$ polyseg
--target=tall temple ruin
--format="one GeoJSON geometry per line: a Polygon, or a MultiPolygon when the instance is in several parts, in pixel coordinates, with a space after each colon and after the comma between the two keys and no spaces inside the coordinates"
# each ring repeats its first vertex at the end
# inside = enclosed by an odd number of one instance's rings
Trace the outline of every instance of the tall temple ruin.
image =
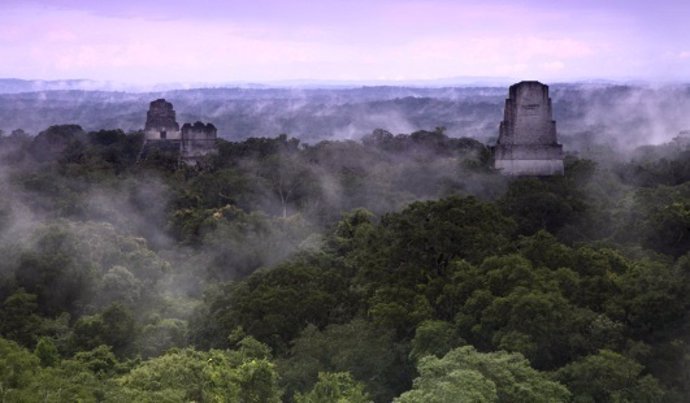
{"type": "Polygon", "coordinates": [[[181,129],[176,120],[176,113],[172,104],[164,99],[158,99],[150,103],[144,130],[144,143],[140,155],[140,159],[145,157],[154,150],[166,152],[174,152],[178,154],[179,161],[188,165],[199,165],[203,159],[207,155],[217,152],[216,144],[217,130],[212,123],[205,124],[198,121],[193,124],[185,123],[181,129]]]}
{"type": "Polygon", "coordinates": [[[216,152],[216,148],[217,128],[211,123],[205,124],[202,122],[198,121],[193,124],[186,123],[182,126],[181,135],[181,156],[186,163],[194,165],[199,163],[202,158],[208,154],[216,152]]]}
{"type": "Polygon", "coordinates": [[[158,99],[150,103],[144,130],[146,139],[149,140],[162,140],[160,139],[176,140],[180,140],[180,127],[176,120],[176,113],[173,107],[172,103],[168,102],[164,99],[158,99]]]}
{"type": "Polygon", "coordinates": [[[548,91],[548,86],[536,81],[523,81],[513,85],[509,89],[509,96],[505,102],[504,119],[500,124],[498,142],[493,148],[494,156],[494,167],[505,175],[522,176],[540,176],[563,175],[564,170],[562,145],[557,143],[556,123],[552,118],[552,106],[548,91]]]}

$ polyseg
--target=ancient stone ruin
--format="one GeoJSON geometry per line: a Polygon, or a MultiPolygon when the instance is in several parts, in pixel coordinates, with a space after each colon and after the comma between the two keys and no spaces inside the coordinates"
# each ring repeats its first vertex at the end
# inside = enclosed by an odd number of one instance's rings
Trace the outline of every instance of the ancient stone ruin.
{"type": "Polygon", "coordinates": [[[500,124],[498,143],[493,147],[494,155],[494,167],[504,174],[517,176],[522,175],[541,176],[562,175],[564,170],[562,145],[557,143],[556,130],[556,123],[552,118],[552,107],[548,92],[548,86],[536,81],[523,81],[511,86],[509,90],[509,97],[505,102],[504,119],[500,124]]]}
{"type": "Polygon", "coordinates": [[[180,128],[176,120],[176,114],[172,104],[164,99],[158,99],[150,103],[150,107],[147,113],[147,118],[145,126],[145,136],[147,140],[176,140],[180,139],[180,128]]]}
{"type": "Polygon", "coordinates": [[[186,123],[182,126],[181,135],[181,156],[182,160],[189,164],[197,164],[200,158],[212,153],[216,152],[216,148],[217,130],[213,124],[210,123],[206,124],[199,121],[193,124],[186,123]]]}
{"type": "Polygon", "coordinates": [[[199,121],[193,124],[185,123],[181,130],[176,120],[176,114],[172,104],[164,99],[158,99],[150,103],[145,126],[145,134],[144,143],[138,159],[145,158],[149,155],[156,152],[168,153],[173,152],[177,155],[179,162],[189,165],[197,165],[201,163],[204,156],[216,152],[217,129],[212,123],[205,124],[199,121]]]}

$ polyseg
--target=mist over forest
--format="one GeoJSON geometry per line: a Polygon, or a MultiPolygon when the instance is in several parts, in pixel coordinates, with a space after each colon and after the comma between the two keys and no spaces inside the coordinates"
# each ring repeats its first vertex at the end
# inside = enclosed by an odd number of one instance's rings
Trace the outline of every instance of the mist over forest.
{"type": "Polygon", "coordinates": [[[690,85],[647,85],[553,84],[550,90],[559,137],[566,153],[563,177],[508,177],[493,169],[491,148],[497,137],[507,91],[505,87],[217,88],[138,93],[75,90],[9,91],[0,96],[0,401],[287,402],[684,402],[690,394],[690,132],[690,85]],[[178,122],[210,121],[218,128],[217,153],[207,155],[196,167],[182,164],[177,153],[162,149],[143,154],[145,110],[158,97],[174,103],[178,122]]]}
{"type": "MultiPolygon", "coordinates": [[[[338,88],[211,88],[140,92],[90,91],[72,89],[35,91],[34,88],[56,88],[46,84],[30,86],[26,83],[16,89],[10,83],[0,87],[0,129],[7,133],[20,128],[33,135],[52,125],[70,123],[79,125],[85,130],[121,129],[127,132],[143,128],[148,103],[157,98],[164,98],[174,104],[180,122],[210,121],[218,128],[220,136],[227,140],[239,140],[251,137],[272,137],[284,133],[311,144],[323,140],[357,140],[379,128],[398,134],[444,127],[449,137],[470,137],[486,143],[495,141],[506,95],[505,87],[447,87],[435,88],[390,86],[338,88]]],[[[690,86],[678,84],[657,85],[598,83],[551,84],[551,94],[560,140],[570,151],[590,151],[604,145],[629,151],[638,146],[668,142],[681,131],[690,130],[690,86]]],[[[61,82],[57,87],[80,88],[85,86],[61,82]]]]}

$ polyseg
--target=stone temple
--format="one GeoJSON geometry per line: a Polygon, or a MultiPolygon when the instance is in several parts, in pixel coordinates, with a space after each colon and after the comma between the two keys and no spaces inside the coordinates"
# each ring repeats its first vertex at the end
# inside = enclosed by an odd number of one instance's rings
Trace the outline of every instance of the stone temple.
{"type": "Polygon", "coordinates": [[[150,154],[156,152],[171,152],[178,155],[179,162],[189,165],[198,165],[202,163],[205,156],[217,152],[216,144],[217,130],[212,123],[205,124],[199,121],[193,124],[185,123],[181,130],[176,120],[176,114],[172,104],[164,99],[158,99],[150,103],[144,130],[144,143],[138,159],[146,158],[150,154]]]}
{"type": "Polygon", "coordinates": [[[164,99],[158,99],[150,103],[150,107],[147,113],[147,118],[145,126],[145,136],[147,140],[157,140],[161,139],[180,140],[180,127],[176,120],[176,114],[172,104],[164,99]]]}
{"type": "Polygon", "coordinates": [[[184,162],[193,165],[197,165],[204,156],[216,152],[216,148],[217,128],[211,123],[205,124],[202,122],[198,121],[193,124],[186,123],[182,126],[181,135],[181,155],[184,162]]]}
{"type": "Polygon", "coordinates": [[[552,106],[548,91],[548,86],[536,81],[523,81],[513,85],[509,89],[509,96],[505,102],[504,119],[500,124],[498,143],[493,147],[494,157],[494,167],[506,175],[523,176],[540,176],[563,175],[564,170],[562,145],[557,143],[556,128],[556,123],[552,118],[552,106]]]}

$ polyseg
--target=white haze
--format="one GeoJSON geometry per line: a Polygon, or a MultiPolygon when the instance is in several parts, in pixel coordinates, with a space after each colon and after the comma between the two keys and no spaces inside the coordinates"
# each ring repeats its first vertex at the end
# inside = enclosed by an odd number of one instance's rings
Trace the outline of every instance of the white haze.
{"type": "MultiPolygon", "coordinates": [[[[495,141],[503,114],[504,101],[507,96],[507,86],[453,87],[386,87],[323,88],[295,88],[245,87],[180,89],[150,92],[76,91],[54,90],[0,94],[0,129],[7,134],[19,127],[34,135],[51,125],[72,123],[81,125],[87,131],[120,128],[127,132],[143,128],[149,101],[162,97],[174,103],[179,123],[198,121],[212,122],[219,130],[220,136],[228,140],[240,140],[250,137],[272,137],[284,133],[311,144],[324,140],[358,139],[380,127],[394,133],[408,133],[443,126],[450,137],[470,137],[489,144],[495,141]]],[[[625,84],[610,82],[556,83],[550,85],[555,117],[561,141],[569,152],[586,152],[603,144],[618,150],[630,150],[642,145],[666,143],[690,126],[690,86],[682,83],[658,85],[641,83],[625,84]]]]}

